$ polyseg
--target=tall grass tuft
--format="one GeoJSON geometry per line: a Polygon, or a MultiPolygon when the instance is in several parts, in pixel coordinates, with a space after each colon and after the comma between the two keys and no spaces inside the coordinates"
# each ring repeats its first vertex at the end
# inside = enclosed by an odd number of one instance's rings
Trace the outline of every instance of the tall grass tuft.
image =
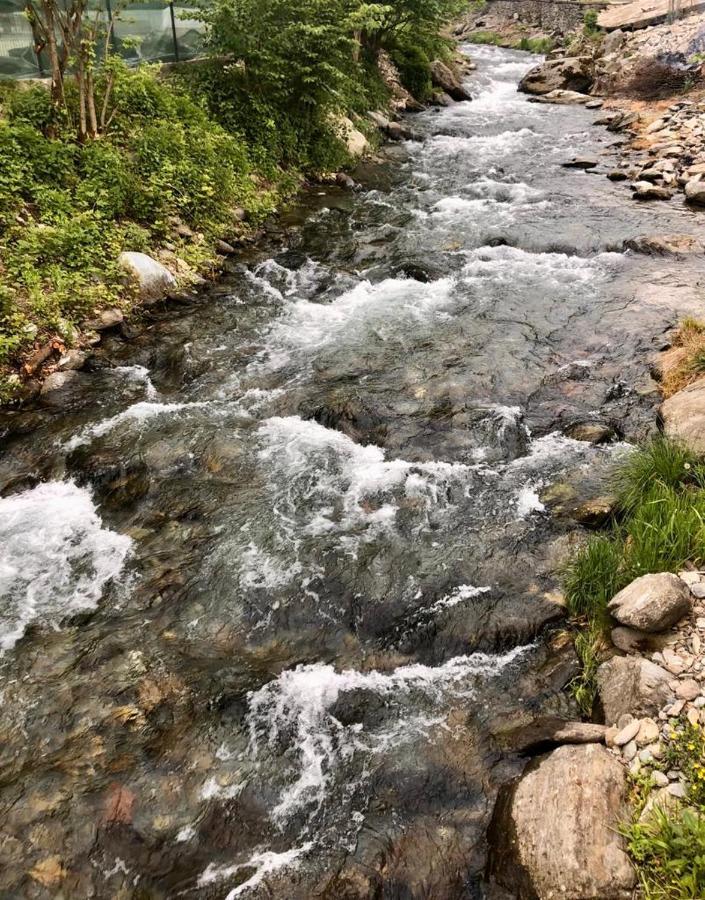
{"type": "Polygon", "coordinates": [[[627,516],[633,515],[639,507],[647,500],[653,487],[659,485],[663,487],[676,489],[683,485],[692,484],[705,485],[705,466],[696,455],[680,444],[662,436],[658,436],[629,456],[622,462],[616,471],[613,480],[620,511],[627,516]]]}

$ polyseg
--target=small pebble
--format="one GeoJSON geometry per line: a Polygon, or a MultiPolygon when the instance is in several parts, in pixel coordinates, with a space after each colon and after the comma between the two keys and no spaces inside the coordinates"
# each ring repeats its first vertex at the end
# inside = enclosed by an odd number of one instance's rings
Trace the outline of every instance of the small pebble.
{"type": "Polygon", "coordinates": [[[685,705],[685,700],[677,700],[667,709],[668,715],[674,717],[678,716],[682,711],[685,705]]]}
{"type": "Polygon", "coordinates": [[[639,761],[644,765],[649,765],[653,763],[654,757],[648,749],[643,749],[638,756],[639,761]]]}
{"type": "Polygon", "coordinates": [[[675,690],[677,696],[682,699],[693,701],[700,693],[700,685],[694,679],[687,679],[680,682],[675,690]]]}
{"type": "Polygon", "coordinates": [[[640,721],[640,726],[636,735],[636,741],[639,746],[643,746],[651,743],[657,740],[660,732],[659,727],[653,719],[649,718],[646,718],[640,721]]]}
{"type": "Polygon", "coordinates": [[[615,746],[621,747],[627,744],[635,738],[641,729],[642,724],[640,720],[636,719],[627,724],[617,733],[613,739],[613,742],[615,746]]]}
{"type": "Polygon", "coordinates": [[[652,780],[655,786],[660,788],[668,786],[670,782],[668,778],[665,774],[658,770],[654,770],[651,775],[652,780]]]}
{"type": "Polygon", "coordinates": [[[698,724],[700,719],[700,715],[697,709],[693,708],[688,710],[687,714],[687,718],[691,725],[698,724]]]}
{"type": "Polygon", "coordinates": [[[622,748],[622,753],[624,760],[628,762],[634,759],[637,753],[637,746],[636,742],[632,740],[622,748]]]}
{"type": "Polygon", "coordinates": [[[686,794],[686,789],[682,782],[670,783],[667,789],[669,794],[675,797],[680,798],[685,798],[686,794]]]}

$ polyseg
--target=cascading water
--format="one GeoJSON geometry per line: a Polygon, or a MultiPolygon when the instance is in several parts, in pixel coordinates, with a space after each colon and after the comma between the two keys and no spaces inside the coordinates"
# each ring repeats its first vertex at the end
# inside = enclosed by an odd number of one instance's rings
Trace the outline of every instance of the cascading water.
{"type": "MultiPolygon", "coordinates": [[[[58,858],[64,896],[234,898],[481,897],[487,826],[498,787],[521,768],[500,737],[540,714],[576,715],[564,687],[576,670],[572,652],[550,629],[561,618],[555,573],[572,527],[565,512],[594,490],[615,455],[651,424],[654,399],[644,354],[668,324],[697,305],[698,265],[622,254],[623,241],[654,230],[653,213],[603,177],[561,168],[562,162],[587,146],[610,161],[610,134],[592,127],[588,110],[529,103],[515,85],[533,60],[523,53],[473,47],[478,69],[470,84],[475,101],[415,116],[416,141],[386,149],[387,161],[361,168],[362,194],[312,192],[286,215],[287,245],[236,268],[194,306],[169,313],[130,341],[106,340],[90,384],[61,415],[36,409],[2,417],[7,451],[0,459],[0,803],[4,814],[0,894],[23,897],[29,872],[42,860],[58,858]],[[599,448],[564,436],[572,423],[598,420],[612,425],[616,440],[599,448]]],[[[694,219],[685,209],[661,207],[659,231],[694,231],[694,219]]]]}

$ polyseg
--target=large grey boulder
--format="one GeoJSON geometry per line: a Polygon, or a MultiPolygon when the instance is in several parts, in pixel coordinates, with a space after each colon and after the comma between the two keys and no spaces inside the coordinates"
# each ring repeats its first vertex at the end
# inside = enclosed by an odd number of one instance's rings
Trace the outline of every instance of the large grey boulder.
{"type": "Polygon", "coordinates": [[[700,378],[692,384],[670,397],[661,405],[660,414],[662,420],[664,433],[667,437],[680,442],[697,454],[705,454],[705,378],[700,378]]]}
{"type": "Polygon", "coordinates": [[[524,76],[519,85],[519,90],[525,93],[540,95],[548,94],[553,91],[564,90],[573,91],[585,94],[589,91],[593,83],[593,61],[588,57],[570,57],[563,59],[548,60],[542,64],[533,68],[524,76]]]}
{"type": "Polygon", "coordinates": [[[672,696],[669,684],[673,676],[667,671],[655,663],[637,656],[614,657],[601,665],[596,676],[600,700],[603,707],[605,722],[608,726],[614,725],[624,713],[628,713],[637,718],[656,716],[672,696]]]}
{"type": "Polygon", "coordinates": [[[615,619],[623,625],[644,632],[660,632],[668,629],[691,611],[691,597],[689,588],[678,576],[670,573],[646,574],[636,579],[611,599],[608,605],[608,609],[615,619]]]}
{"type": "Polygon", "coordinates": [[[471,95],[463,85],[458,75],[445,63],[440,60],[434,60],[431,64],[431,75],[433,85],[449,95],[453,100],[460,101],[466,101],[472,99],[471,95]]]}
{"type": "Polygon", "coordinates": [[[140,300],[144,303],[154,302],[163,299],[177,287],[176,279],[166,267],[148,255],[140,252],[127,251],[121,253],[118,259],[119,265],[134,282],[137,288],[140,300]]]}
{"type": "Polygon", "coordinates": [[[620,761],[602,746],[591,744],[583,746],[564,746],[532,762],[518,781],[501,792],[490,829],[490,875],[500,886],[510,890],[513,897],[531,900],[628,900],[637,881],[618,829],[627,816],[625,770],[620,761]]]}

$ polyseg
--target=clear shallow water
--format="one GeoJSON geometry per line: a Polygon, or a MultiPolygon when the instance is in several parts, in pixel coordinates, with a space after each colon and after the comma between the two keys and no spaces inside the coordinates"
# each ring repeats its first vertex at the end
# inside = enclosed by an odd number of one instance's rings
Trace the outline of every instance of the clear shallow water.
{"type": "Polygon", "coordinates": [[[620,185],[559,165],[576,152],[595,152],[612,168],[614,136],[594,127],[586,110],[530,104],[515,85],[532,60],[522,53],[476,48],[475,101],[414,117],[419,140],[388,149],[386,161],[362,168],[363,194],[311,193],[285,215],[286,240],[234,269],[197,304],[156,319],[131,341],[108,340],[87,387],[60,416],[40,409],[4,417],[5,451],[0,460],[0,804],[4,814],[0,894],[57,896],[27,873],[44,858],[60,855],[62,888],[68,897],[482,897],[486,830],[496,790],[519,765],[501,749],[504,732],[543,713],[575,715],[562,688],[575,671],[571,652],[551,631],[560,618],[555,571],[572,525],[551,511],[560,496],[570,505],[594,489],[622,444],[596,448],[563,436],[570,423],[597,419],[630,439],[652,428],[655,399],[646,356],[675,317],[698,308],[696,264],[622,254],[623,241],[640,234],[698,230],[698,219],[678,205],[637,206],[620,185]]]}

